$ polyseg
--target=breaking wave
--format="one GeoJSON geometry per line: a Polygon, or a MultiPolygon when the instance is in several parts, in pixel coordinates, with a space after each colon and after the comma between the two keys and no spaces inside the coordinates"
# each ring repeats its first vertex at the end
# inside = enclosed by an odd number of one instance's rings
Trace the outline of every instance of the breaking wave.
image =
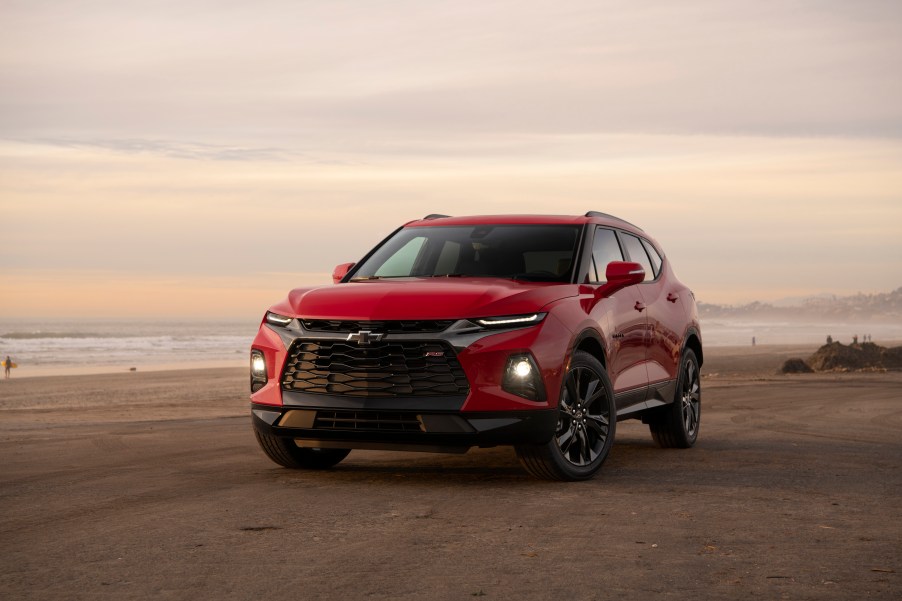
{"type": "Polygon", "coordinates": [[[63,332],[41,331],[35,331],[33,332],[12,332],[0,334],[0,338],[15,340],[65,339],[97,339],[120,338],[132,338],[138,336],[130,336],[122,334],[87,332],[63,332]]]}

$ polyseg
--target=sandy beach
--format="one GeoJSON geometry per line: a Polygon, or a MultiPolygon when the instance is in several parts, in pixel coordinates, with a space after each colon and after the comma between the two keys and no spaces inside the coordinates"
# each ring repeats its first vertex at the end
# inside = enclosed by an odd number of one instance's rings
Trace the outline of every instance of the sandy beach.
{"type": "Polygon", "coordinates": [[[534,481],[519,467],[512,448],[478,449],[461,456],[355,451],[332,472],[296,472],[275,467],[257,448],[247,413],[247,376],[244,368],[206,369],[13,379],[0,382],[0,598],[9,599],[471,599],[610,599],[688,598],[897,599],[902,593],[902,440],[902,372],[777,375],[777,368],[789,357],[807,357],[815,348],[807,346],[707,348],[703,376],[703,418],[699,443],[691,450],[662,450],[655,447],[646,427],[635,421],[620,422],[612,455],[598,477],[582,484],[534,481]]]}

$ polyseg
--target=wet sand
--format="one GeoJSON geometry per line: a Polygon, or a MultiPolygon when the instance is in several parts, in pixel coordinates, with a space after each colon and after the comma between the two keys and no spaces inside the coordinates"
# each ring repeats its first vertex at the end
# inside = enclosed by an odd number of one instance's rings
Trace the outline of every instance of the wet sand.
{"type": "Polygon", "coordinates": [[[598,477],[586,483],[546,483],[528,477],[509,448],[474,450],[463,456],[355,451],[332,472],[295,472],[274,466],[257,450],[247,414],[247,377],[244,368],[33,378],[0,382],[0,599],[259,599],[273,597],[299,599],[614,599],[685,598],[897,599],[902,593],[902,373],[775,375],[788,356],[808,356],[814,347],[707,348],[703,376],[703,417],[699,443],[691,450],[661,450],[654,446],[646,427],[635,421],[620,422],[611,457],[598,477]]]}

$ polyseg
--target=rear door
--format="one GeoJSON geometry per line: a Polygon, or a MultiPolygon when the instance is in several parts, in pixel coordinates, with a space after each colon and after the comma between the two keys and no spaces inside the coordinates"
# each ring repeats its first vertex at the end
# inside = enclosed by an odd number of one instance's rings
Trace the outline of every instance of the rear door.
{"type": "Polygon", "coordinates": [[[677,326],[685,322],[685,312],[678,294],[672,287],[663,268],[663,260],[650,242],[630,234],[621,232],[621,239],[630,261],[640,263],[646,270],[646,281],[637,286],[646,306],[646,317],[648,321],[647,351],[646,355],[649,384],[653,385],[672,380],[677,377],[682,345],[682,332],[674,331],[677,326]]]}

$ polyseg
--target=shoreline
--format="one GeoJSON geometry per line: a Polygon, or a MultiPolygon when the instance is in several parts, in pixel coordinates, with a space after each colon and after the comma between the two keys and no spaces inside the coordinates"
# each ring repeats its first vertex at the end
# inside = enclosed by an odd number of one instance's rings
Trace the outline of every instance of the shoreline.
{"type": "MultiPolygon", "coordinates": [[[[703,374],[720,372],[724,369],[746,375],[759,374],[773,365],[774,370],[778,369],[785,359],[796,357],[806,359],[819,348],[822,344],[804,343],[784,344],[735,345],[709,345],[704,348],[705,361],[702,367],[703,374]],[[743,359],[749,362],[743,365],[743,359]]],[[[195,370],[247,368],[247,360],[243,355],[240,359],[180,362],[166,362],[146,364],[126,365],[54,366],[20,366],[12,371],[11,380],[64,377],[87,375],[107,375],[190,371],[195,370]]],[[[902,341],[879,341],[879,345],[889,347],[902,346],[902,341]]],[[[4,380],[0,379],[0,386],[4,380]]]]}
{"type": "Polygon", "coordinates": [[[83,375],[105,375],[179,371],[230,368],[241,368],[247,366],[247,360],[243,357],[238,360],[193,361],[185,363],[170,362],[160,363],[128,365],[98,365],[62,367],[49,365],[35,366],[20,366],[13,370],[11,379],[25,379],[59,377],[67,377],[83,375]]]}

